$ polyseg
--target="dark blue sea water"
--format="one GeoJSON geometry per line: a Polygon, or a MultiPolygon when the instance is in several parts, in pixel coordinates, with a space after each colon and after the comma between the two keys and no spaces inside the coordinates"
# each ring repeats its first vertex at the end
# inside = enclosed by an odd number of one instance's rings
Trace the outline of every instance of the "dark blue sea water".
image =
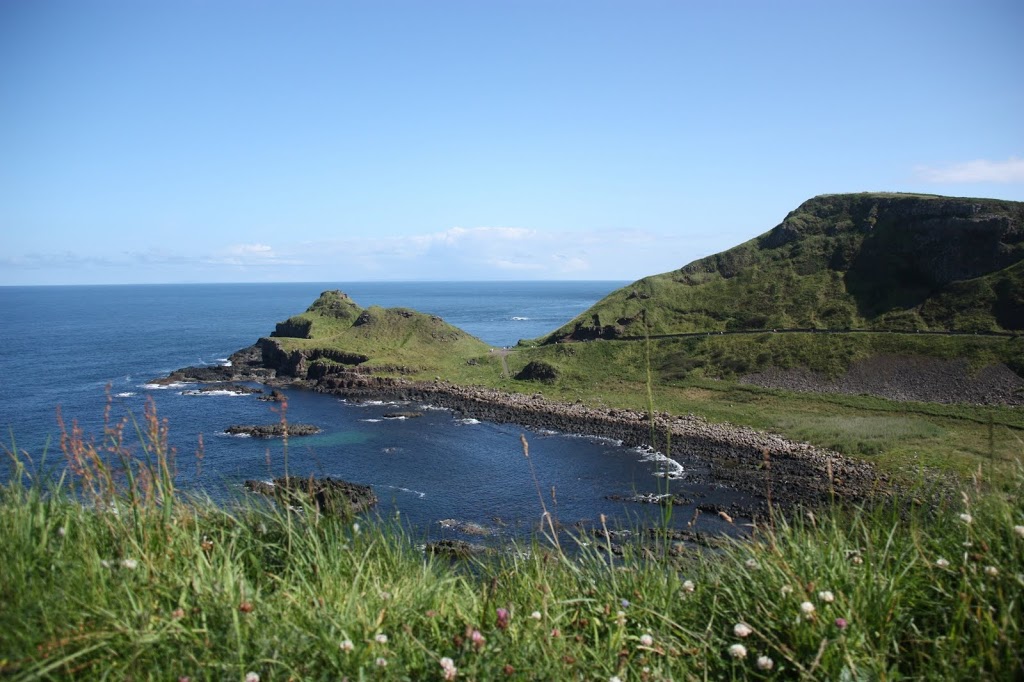
{"type": "MultiPolygon", "coordinates": [[[[115,420],[127,415],[141,418],[146,399],[153,399],[160,417],[168,419],[177,457],[179,485],[223,499],[237,492],[245,478],[268,478],[283,474],[284,454],[281,442],[219,435],[228,424],[276,422],[275,406],[249,396],[187,395],[187,387],[157,388],[147,382],[182,366],[221,363],[229,354],[272,332],[275,323],[304,310],[324,289],[342,289],[360,305],[403,306],[435,314],[498,347],[550,332],[625,282],[461,283],[340,283],[34,287],[0,287],[0,316],[5,334],[0,351],[0,425],[9,445],[58,472],[64,467],[56,416],[58,407],[68,425],[74,419],[89,433],[100,435],[108,385],[115,420]],[[200,433],[204,435],[204,458],[198,474],[195,456],[200,433]]],[[[420,533],[438,535],[443,518],[476,523],[505,532],[533,525],[541,515],[537,489],[521,450],[520,433],[529,438],[531,459],[547,503],[564,523],[597,519],[600,513],[628,525],[635,515],[657,515],[655,507],[608,501],[607,496],[664,491],[666,479],[657,477],[659,457],[598,439],[534,432],[516,426],[461,421],[445,410],[427,410],[422,418],[399,420],[381,418],[395,405],[352,405],[331,396],[289,390],[288,420],[321,426],[321,435],[293,439],[287,456],[290,473],[327,475],[373,485],[382,501],[381,514],[398,513],[420,533]]],[[[9,475],[8,457],[2,458],[0,477],[9,475]]]]}

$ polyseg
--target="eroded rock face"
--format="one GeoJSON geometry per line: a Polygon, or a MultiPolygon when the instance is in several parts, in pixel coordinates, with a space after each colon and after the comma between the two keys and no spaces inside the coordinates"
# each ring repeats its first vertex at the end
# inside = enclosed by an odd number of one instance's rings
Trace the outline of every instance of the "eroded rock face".
{"type": "Polygon", "coordinates": [[[321,512],[339,514],[346,517],[365,511],[377,503],[378,499],[371,487],[334,478],[304,478],[290,477],[275,479],[271,482],[248,480],[244,482],[245,488],[253,492],[272,497],[285,504],[303,503],[312,505],[321,512]]]}

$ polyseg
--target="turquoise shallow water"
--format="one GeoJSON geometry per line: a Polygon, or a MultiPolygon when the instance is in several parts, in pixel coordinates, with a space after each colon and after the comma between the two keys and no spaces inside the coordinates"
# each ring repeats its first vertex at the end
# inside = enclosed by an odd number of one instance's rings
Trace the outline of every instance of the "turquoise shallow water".
{"type": "MultiPolygon", "coordinates": [[[[171,426],[171,439],[178,452],[179,485],[223,499],[240,492],[243,479],[282,475],[285,457],[280,441],[223,436],[219,432],[233,423],[268,423],[280,419],[273,406],[252,396],[186,395],[187,387],[155,388],[146,383],[181,366],[217,363],[271,331],[275,323],[305,309],[323,289],[342,289],[361,305],[404,306],[435,314],[498,347],[551,332],[624,282],[483,283],[339,283],[0,288],[0,311],[7,337],[0,349],[0,426],[9,440],[54,474],[62,468],[56,413],[58,406],[66,421],[77,420],[88,433],[100,434],[107,385],[115,418],[140,415],[148,398],[171,426]],[[194,457],[201,433],[205,444],[201,471],[194,457]]],[[[683,494],[715,495],[713,490],[687,490],[685,480],[668,482],[654,475],[659,468],[652,455],[604,440],[528,431],[520,427],[461,420],[445,410],[426,410],[422,418],[399,420],[382,418],[395,404],[353,405],[330,396],[289,390],[288,420],[321,426],[321,435],[293,439],[287,456],[291,473],[329,475],[375,486],[385,514],[397,512],[420,533],[437,535],[441,519],[471,521],[508,532],[533,527],[540,514],[537,490],[521,451],[520,434],[527,433],[533,463],[547,500],[564,524],[596,519],[602,514],[626,524],[639,515],[658,517],[658,508],[610,501],[607,496],[664,491],[667,484],[683,494]]]]}

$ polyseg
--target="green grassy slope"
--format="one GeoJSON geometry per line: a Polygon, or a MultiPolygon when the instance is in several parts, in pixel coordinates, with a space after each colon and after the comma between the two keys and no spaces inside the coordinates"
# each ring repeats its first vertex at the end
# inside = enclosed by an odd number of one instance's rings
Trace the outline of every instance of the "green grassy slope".
{"type": "Polygon", "coordinates": [[[402,308],[360,307],[340,291],[326,291],[303,313],[278,324],[272,338],[264,341],[276,346],[281,358],[290,358],[300,375],[318,366],[320,372],[329,371],[332,366],[360,366],[413,376],[424,375],[464,365],[487,355],[490,348],[487,344],[437,317],[402,308]]]}
{"type": "Polygon", "coordinates": [[[925,195],[867,193],[818,196],[804,203],[770,231],[726,251],[693,262],[676,271],[648,277],[615,292],[544,339],[548,342],[564,339],[615,338],[656,334],[781,328],[997,331],[1024,329],[1024,203],[983,199],[964,199],[925,195]]]}

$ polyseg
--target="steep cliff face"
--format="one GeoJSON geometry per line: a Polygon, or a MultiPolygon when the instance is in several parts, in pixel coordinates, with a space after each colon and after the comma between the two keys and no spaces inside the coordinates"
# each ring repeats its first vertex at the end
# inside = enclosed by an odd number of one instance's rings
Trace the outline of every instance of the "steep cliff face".
{"type": "Polygon", "coordinates": [[[996,331],[1024,329],[1024,202],[895,194],[852,194],[818,196],[801,205],[770,231],[726,251],[693,262],[676,271],[649,277],[614,293],[548,337],[546,341],[692,332],[784,328],[996,331]]]}

